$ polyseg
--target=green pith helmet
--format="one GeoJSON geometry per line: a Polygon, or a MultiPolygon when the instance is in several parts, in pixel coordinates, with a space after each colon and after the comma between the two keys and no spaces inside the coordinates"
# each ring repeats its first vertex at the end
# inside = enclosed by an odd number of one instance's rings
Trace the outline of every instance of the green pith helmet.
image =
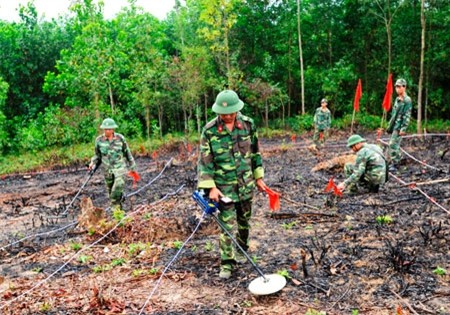
{"type": "Polygon", "coordinates": [[[113,119],[109,118],[105,118],[107,119],[104,119],[100,127],[102,129],[113,129],[118,128],[118,126],[113,119]]]}
{"type": "Polygon", "coordinates": [[[238,95],[234,91],[230,90],[224,90],[217,95],[215,103],[213,105],[212,109],[215,113],[219,114],[231,114],[240,111],[244,105],[243,101],[239,99],[238,95]]]}
{"type": "Polygon", "coordinates": [[[366,142],[366,139],[363,138],[359,135],[356,134],[349,137],[347,143],[347,147],[349,147],[349,148],[358,143],[362,142],[366,142]]]}
{"type": "Polygon", "coordinates": [[[406,80],[404,79],[398,79],[395,84],[395,86],[406,86],[407,84],[406,85],[406,80]]]}

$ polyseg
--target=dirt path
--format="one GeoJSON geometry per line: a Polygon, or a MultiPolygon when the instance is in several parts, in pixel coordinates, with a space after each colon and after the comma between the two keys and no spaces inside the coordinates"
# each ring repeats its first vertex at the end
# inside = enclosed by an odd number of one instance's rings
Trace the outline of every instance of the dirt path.
{"type": "MultiPolygon", "coordinates": [[[[246,288],[258,275],[249,263],[240,265],[229,281],[222,281],[218,278],[217,227],[210,218],[206,220],[164,277],[143,314],[305,314],[309,309],[331,314],[450,314],[450,248],[449,215],[408,187],[401,186],[392,179],[376,194],[364,193],[338,198],[323,191],[331,175],[341,182],[342,170],[338,167],[311,172],[312,167],[349,152],[341,144],[345,142],[343,135],[335,134],[327,149],[312,155],[305,142],[293,143],[288,138],[262,142],[267,184],[283,194],[281,211],[271,214],[266,196],[260,193],[255,197],[249,253],[265,273],[284,273],[289,277],[287,287],[272,296],[253,296],[246,288]],[[438,267],[447,270],[447,275],[437,275],[438,267]]],[[[164,154],[157,163],[146,157],[137,158],[138,170],[142,176],[141,187],[156,177],[171,156],[175,161],[157,181],[140,194],[128,199],[125,204],[128,213],[134,213],[131,220],[93,246],[88,247],[107,233],[115,220],[89,232],[71,228],[29,239],[0,250],[0,306],[2,314],[138,314],[163,270],[195,227],[202,213],[190,198],[196,183],[196,160],[184,151],[164,154]],[[165,195],[178,189],[182,184],[184,188],[176,195],[154,204],[165,195]],[[50,276],[49,280],[25,295],[20,295],[50,276]]],[[[85,170],[68,172],[49,172],[25,178],[21,176],[8,177],[0,181],[0,216],[1,246],[5,246],[27,235],[54,230],[75,221],[79,212],[79,199],[75,203],[68,217],[59,217],[87,177],[85,170]]],[[[409,153],[444,172],[429,169],[409,159],[402,165],[400,177],[406,182],[418,182],[449,178],[450,156],[440,157],[439,153],[449,147],[449,139],[433,138],[422,142],[415,139],[404,140],[403,146],[409,153]]],[[[108,202],[100,172],[93,177],[79,197],[90,197],[95,207],[108,208],[108,202]]],[[[420,187],[446,209],[450,209],[450,186],[448,182],[420,187]]],[[[130,181],[128,193],[133,193],[130,181]]]]}

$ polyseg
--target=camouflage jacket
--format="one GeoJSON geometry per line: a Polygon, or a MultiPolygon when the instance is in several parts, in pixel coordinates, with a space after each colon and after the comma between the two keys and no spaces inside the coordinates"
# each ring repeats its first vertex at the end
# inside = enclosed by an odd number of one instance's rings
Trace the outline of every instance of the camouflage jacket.
{"type": "Polygon", "coordinates": [[[252,199],[253,191],[256,185],[255,180],[264,177],[264,172],[256,128],[252,119],[238,113],[236,117],[235,127],[231,133],[219,116],[208,123],[203,129],[200,142],[200,153],[198,167],[198,189],[207,189],[217,187],[226,196],[230,198],[235,202],[252,199]]]}
{"type": "Polygon", "coordinates": [[[123,135],[116,133],[115,132],[113,138],[110,142],[104,135],[97,137],[95,144],[95,156],[91,159],[91,163],[98,167],[102,164],[107,172],[112,173],[116,175],[123,175],[127,172],[126,161],[129,163],[131,170],[135,170],[135,162],[127,143],[123,135]]]}
{"type": "Polygon", "coordinates": [[[330,110],[326,107],[326,111],[322,111],[322,107],[320,107],[316,109],[314,117],[314,124],[316,129],[321,130],[329,129],[331,126],[331,114],[330,110]]]}
{"type": "Polygon", "coordinates": [[[383,153],[380,147],[374,144],[370,144],[364,143],[361,149],[358,151],[355,164],[355,170],[353,174],[344,181],[345,185],[352,184],[356,184],[362,177],[366,180],[373,184],[384,184],[386,180],[386,161],[384,157],[383,153]]]}
{"type": "Polygon", "coordinates": [[[399,97],[396,98],[393,108],[391,118],[388,125],[387,132],[391,133],[396,130],[403,132],[405,132],[408,127],[410,120],[412,108],[412,102],[410,97],[405,94],[403,101],[399,99],[399,97]]]}

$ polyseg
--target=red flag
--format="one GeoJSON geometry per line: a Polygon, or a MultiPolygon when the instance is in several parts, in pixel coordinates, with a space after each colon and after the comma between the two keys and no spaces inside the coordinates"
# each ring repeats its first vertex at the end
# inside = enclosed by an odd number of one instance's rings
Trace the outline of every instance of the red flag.
{"type": "Polygon", "coordinates": [[[291,140],[294,144],[296,141],[296,134],[293,134],[291,137],[291,140]]]}
{"type": "Polygon", "coordinates": [[[382,106],[382,107],[387,113],[391,108],[391,100],[393,91],[392,74],[389,74],[388,81],[386,87],[386,94],[385,94],[382,106]]]}
{"type": "Polygon", "coordinates": [[[354,102],[354,109],[357,113],[359,110],[359,101],[362,95],[362,90],[361,79],[359,79],[358,82],[355,95],[354,102]]]}
{"type": "Polygon", "coordinates": [[[268,186],[265,190],[269,197],[269,206],[272,211],[275,211],[280,209],[280,193],[273,191],[268,186]]]}
{"type": "Polygon", "coordinates": [[[328,183],[325,189],[325,192],[329,192],[329,191],[333,190],[334,195],[336,195],[342,197],[343,197],[343,194],[341,190],[339,190],[339,189],[334,182],[334,176],[330,178],[328,183]]]}
{"type": "Polygon", "coordinates": [[[136,184],[141,178],[139,174],[135,171],[129,171],[128,175],[132,177],[133,179],[133,188],[136,188],[136,184]]]}
{"type": "Polygon", "coordinates": [[[329,180],[329,181],[325,189],[325,192],[328,192],[333,188],[334,184],[333,178],[335,177],[331,177],[329,180]]]}

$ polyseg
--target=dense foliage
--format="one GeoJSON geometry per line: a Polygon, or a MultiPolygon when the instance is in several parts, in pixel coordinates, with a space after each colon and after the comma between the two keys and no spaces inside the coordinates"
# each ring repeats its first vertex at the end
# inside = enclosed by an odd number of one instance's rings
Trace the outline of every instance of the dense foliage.
{"type": "MultiPolygon", "coordinates": [[[[247,104],[243,112],[254,117],[260,125],[296,129],[311,126],[311,115],[322,97],[329,98],[333,117],[345,120],[352,112],[353,99],[358,78],[362,78],[363,86],[359,123],[375,126],[382,114],[382,104],[388,73],[393,73],[394,78],[403,77],[408,81],[408,93],[417,105],[421,43],[421,0],[415,0],[271,0],[180,0],[163,22],[136,6],[133,0],[112,20],[104,19],[102,3],[91,0],[72,1],[67,15],[51,21],[41,20],[32,2],[20,8],[21,22],[0,22],[0,152],[36,151],[49,146],[65,146],[93,141],[102,118],[114,117],[120,125],[120,131],[130,137],[151,139],[172,132],[198,132],[203,124],[212,117],[210,108],[216,94],[226,86],[235,89],[247,104]],[[300,28],[304,66],[304,98],[305,115],[301,115],[299,33],[300,28]],[[297,21],[298,8],[301,16],[297,21]]],[[[450,44],[450,3],[442,0],[423,0],[426,19],[423,100],[423,116],[427,120],[440,118],[446,128],[445,117],[450,117],[450,44]]]]}

